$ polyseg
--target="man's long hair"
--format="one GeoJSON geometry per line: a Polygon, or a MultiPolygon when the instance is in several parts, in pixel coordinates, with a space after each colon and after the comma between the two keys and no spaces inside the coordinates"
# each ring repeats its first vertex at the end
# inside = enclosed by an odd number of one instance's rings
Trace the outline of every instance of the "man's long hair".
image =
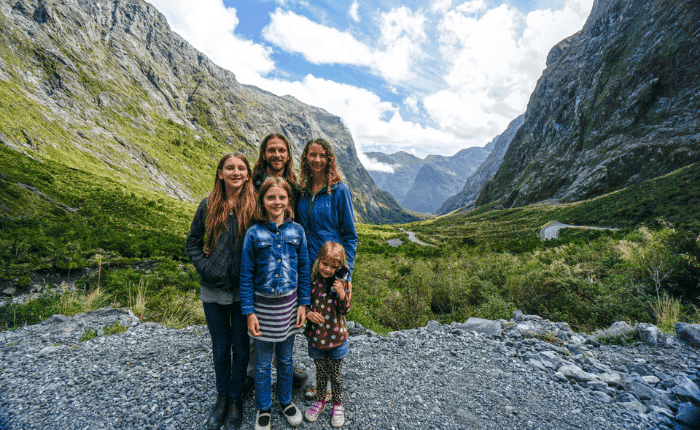
{"type": "Polygon", "coordinates": [[[271,139],[276,138],[280,139],[285,142],[288,154],[288,160],[284,168],[283,177],[289,184],[293,186],[297,184],[297,177],[293,167],[292,147],[290,142],[283,134],[276,133],[266,135],[261,142],[260,146],[258,159],[253,168],[253,178],[256,178],[260,175],[265,175],[268,165],[264,158],[268,143],[271,139]]]}

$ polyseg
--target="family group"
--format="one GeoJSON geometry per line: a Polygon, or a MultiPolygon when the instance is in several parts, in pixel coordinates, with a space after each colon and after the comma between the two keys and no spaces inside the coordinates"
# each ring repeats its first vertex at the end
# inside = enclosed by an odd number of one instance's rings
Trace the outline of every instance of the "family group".
{"type": "Polygon", "coordinates": [[[270,134],[261,141],[258,159],[252,169],[244,154],[224,154],[217,167],[213,190],[200,204],[194,216],[186,242],[186,252],[200,276],[200,296],[212,342],[217,397],[206,425],[207,429],[231,429],[241,426],[243,419],[243,402],[254,385],[256,410],[255,430],[270,430],[272,405],[272,363],[276,368],[276,398],[289,425],[298,426],[303,420],[316,421],[325,409],[331,409],[331,426],[340,427],[345,423],[341,369],[343,358],[349,353],[347,328],[344,317],[351,307],[352,275],[358,238],[355,228],[351,192],[338,170],[335,155],[329,142],[321,138],[309,140],[303,151],[298,181],[293,166],[292,147],[288,138],[281,134],[270,134]],[[291,400],[293,387],[304,383],[309,377],[293,365],[294,336],[302,332],[308,340],[308,353],[316,367],[316,386],[313,405],[303,414],[291,400]],[[326,386],[330,380],[331,396],[326,395],[326,386]]]}

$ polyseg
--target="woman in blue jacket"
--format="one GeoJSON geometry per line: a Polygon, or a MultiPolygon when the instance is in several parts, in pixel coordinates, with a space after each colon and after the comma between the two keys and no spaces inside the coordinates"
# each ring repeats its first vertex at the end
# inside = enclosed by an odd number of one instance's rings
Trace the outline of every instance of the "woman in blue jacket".
{"type": "MultiPolygon", "coordinates": [[[[342,176],[337,169],[336,158],[329,142],[322,138],[317,138],[309,141],[304,148],[301,159],[300,186],[302,192],[297,209],[298,222],[304,227],[308,243],[309,261],[315,262],[319,252],[326,242],[331,241],[341,244],[344,248],[350,273],[348,279],[348,298],[352,296],[352,274],[358,241],[358,237],[355,228],[351,189],[342,180],[342,176]]],[[[315,394],[315,388],[311,387],[306,393],[307,398],[312,398],[315,394]]]]}
{"type": "Polygon", "coordinates": [[[256,194],[252,183],[250,164],[243,154],[227,154],[222,157],[216,170],[214,187],[209,196],[201,201],[193,219],[185,246],[187,254],[200,276],[200,296],[212,342],[214,367],[216,379],[217,398],[206,424],[207,430],[217,430],[223,426],[227,429],[239,426],[242,421],[242,388],[245,380],[249,349],[245,318],[241,309],[239,281],[239,273],[244,237],[256,208],[256,194]]]}
{"type": "MultiPolygon", "coordinates": [[[[309,141],[304,148],[301,159],[301,166],[300,185],[302,192],[297,208],[298,222],[304,227],[308,243],[309,261],[315,261],[320,250],[327,241],[331,241],[341,244],[345,251],[350,275],[348,280],[352,282],[352,274],[358,241],[358,237],[355,229],[352,196],[350,189],[342,180],[342,176],[337,169],[336,158],[329,142],[322,138],[317,138],[309,141]]],[[[350,292],[352,287],[350,282],[349,286],[350,292]]]]}

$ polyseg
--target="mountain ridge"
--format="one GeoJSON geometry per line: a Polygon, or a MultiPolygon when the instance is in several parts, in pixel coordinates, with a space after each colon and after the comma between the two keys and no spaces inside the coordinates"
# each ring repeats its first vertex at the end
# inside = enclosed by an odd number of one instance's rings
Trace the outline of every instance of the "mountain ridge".
{"type": "Polygon", "coordinates": [[[209,193],[211,171],[222,152],[241,151],[253,162],[257,157],[257,146],[263,136],[272,132],[284,132],[292,143],[296,166],[304,144],[311,138],[322,137],[333,143],[340,168],[352,190],[358,220],[370,222],[403,222],[418,219],[402,209],[389,194],[380,191],[359,161],[352,137],[340,118],[288,96],[280,97],[250,85],[239,84],[233,73],[218,66],[171,30],[163,15],[151,5],[139,0],[128,0],[119,2],[72,0],[53,2],[22,0],[13,3],[1,0],[0,40],[0,99],[4,105],[14,107],[0,114],[0,139],[7,145],[38,158],[47,157],[92,172],[111,175],[118,180],[187,201],[196,201],[209,193]]]}
{"type": "Polygon", "coordinates": [[[491,146],[484,148],[476,147],[464,148],[451,156],[429,155],[422,159],[412,154],[402,151],[391,154],[387,154],[379,152],[365,152],[366,156],[393,167],[393,173],[370,170],[370,174],[379,188],[392,194],[403,207],[413,211],[425,213],[434,213],[448,197],[458,192],[466,180],[488,156],[491,146]],[[425,176],[417,184],[418,174],[427,165],[432,166],[434,170],[423,171],[437,176],[439,182],[431,187],[429,183],[424,182],[425,176]],[[416,190],[421,190],[418,195],[416,190]]]}

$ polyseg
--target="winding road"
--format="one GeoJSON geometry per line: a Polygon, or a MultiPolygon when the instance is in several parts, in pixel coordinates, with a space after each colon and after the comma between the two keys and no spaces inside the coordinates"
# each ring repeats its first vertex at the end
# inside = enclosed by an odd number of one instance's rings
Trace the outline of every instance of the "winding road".
{"type": "Polygon", "coordinates": [[[559,230],[563,228],[577,228],[581,229],[604,230],[608,230],[615,231],[620,229],[614,228],[599,227],[583,226],[579,226],[564,224],[557,221],[551,221],[550,223],[541,229],[540,234],[541,240],[557,239],[559,234],[559,230]]]}

